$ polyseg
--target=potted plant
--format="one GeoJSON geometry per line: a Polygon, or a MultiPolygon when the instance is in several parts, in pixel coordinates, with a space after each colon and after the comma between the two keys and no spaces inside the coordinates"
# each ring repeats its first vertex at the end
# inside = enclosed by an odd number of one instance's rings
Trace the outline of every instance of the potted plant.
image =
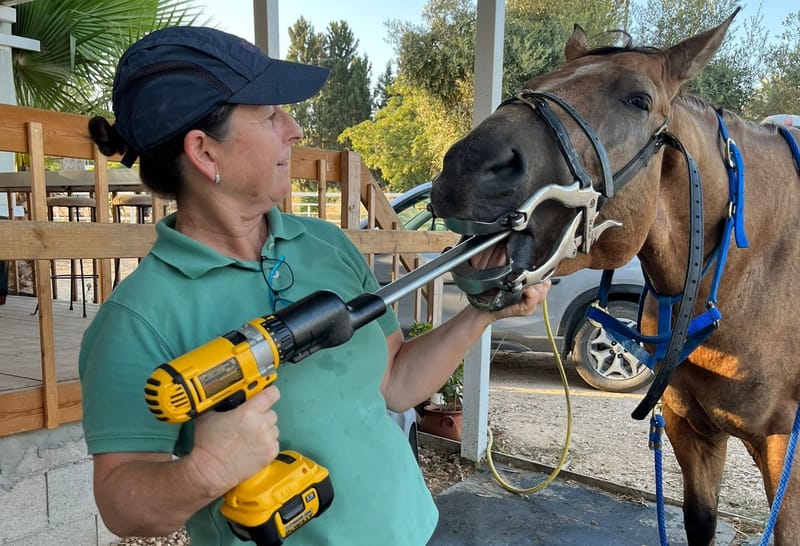
{"type": "MultiPolygon", "coordinates": [[[[423,407],[421,421],[419,427],[420,431],[458,441],[461,441],[463,381],[464,363],[462,361],[447,380],[432,398],[430,402],[423,407]]],[[[434,327],[430,322],[413,321],[408,337],[418,336],[434,327]]]]}

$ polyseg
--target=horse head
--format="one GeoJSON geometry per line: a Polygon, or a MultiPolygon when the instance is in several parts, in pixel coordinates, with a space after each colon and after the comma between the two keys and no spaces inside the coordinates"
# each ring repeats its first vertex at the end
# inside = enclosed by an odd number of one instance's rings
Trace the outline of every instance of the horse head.
{"type": "Polygon", "coordinates": [[[589,48],[586,34],[578,24],[564,47],[566,63],[554,72],[527,81],[519,93],[502,103],[498,109],[447,151],[441,172],[433,184],[431,197],[434,214],[445,219],[452,230],[468,235],[510,229],[514,230],[504,244],[509,267],[490,276],[465,265],[458,270],[456,280],[462,279],[473,305],[491,309],[503,308],[517,300],[519,285],[543,280],[554,273],[567,274],[582,268],[613,269],[626,263],[641,249],[658,220],[663,204],[660,188],[664,154],[659,153],[670,125],[671,104],[685,82],[697,76],[718,49],[738,9],[720,25],[666,49],[619,47],[589,48]],[[474,281],[500,278],[496,285],[474,281]]]}

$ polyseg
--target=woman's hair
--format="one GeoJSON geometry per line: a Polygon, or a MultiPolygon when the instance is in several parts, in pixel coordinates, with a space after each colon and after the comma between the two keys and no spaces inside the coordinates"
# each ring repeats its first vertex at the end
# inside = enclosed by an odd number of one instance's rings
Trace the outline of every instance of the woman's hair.
{"type": "MultiPolygon", "coordinates": [[[[230,132],[229,121],[235,104],[222,104],[180,133],[162,144],[148,150],[141,151],[139,159],[141,181],[153,192],[167,198],[178,198],[183,186],[183,174],[180,158],[183,153],[183,143],[185,135],[192,130],[199,129],[216,140],[224,140],[230,132]]],[[[96,116],[89,121],[89,131],[92,139],[97,145],[100,152],[107,156],[124,153],[129,147],[114,127],[104,117],[96,116]]]]}

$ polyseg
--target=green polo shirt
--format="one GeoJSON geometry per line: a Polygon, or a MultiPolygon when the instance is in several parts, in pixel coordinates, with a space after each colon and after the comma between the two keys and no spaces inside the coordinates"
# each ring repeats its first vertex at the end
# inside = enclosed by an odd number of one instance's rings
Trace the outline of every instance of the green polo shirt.
{"type": "MultiPolygon", "coordinates": [[[[193,423],[178,425],[160,422],[149,411],[144,400],[144,383],[155,367],[273,310],[260,263],[229,258],[174,230],[175,216],[169,216],[157,224],[157,242],[135,271],[120,284],[102,306],[83,337],[79,365],[83,394],[83,424],[89,453],[153,451],[186,455],[193,446],[193,423]]],[[[388,360],[385,337],[399,327],[391,308],[383,316],[359,329],[348,343],[319,351],[297,363],[282,362],[277,371],[281,398],[274,407],[278,415],[282,449],[296,450],[328,468],[336,496],[329,509],[288,538],[286,545],[425,545],[436,525],[437,511],[401,429],[388,417],[379,386],[388,360]]],[[[274,209],[267,216],[270,234],[261,253],[274,260],[282,256],[293,271],[294,284],[279,296],[294,302],[319,289],[334,290],[345,302],[379,286],[359,251],[338,227],[321,220],[285,215],[274,209]]],[[[193,546],[243,544],[229,530],[218,510],[221,499],[194,515],[187,524],[193,546]]]]}

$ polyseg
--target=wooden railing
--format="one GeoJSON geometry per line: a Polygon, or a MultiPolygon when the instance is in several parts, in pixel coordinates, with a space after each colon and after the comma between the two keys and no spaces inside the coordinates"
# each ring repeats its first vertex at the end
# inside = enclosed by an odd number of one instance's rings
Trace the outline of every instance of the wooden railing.
{"type": "MultiPolygon", "coordinates": [[[[56,378],[52,291],[49,275],[50,260],[76,258],[100,260],[98,299],[103,302],[111,293],[111,267],[113,258],[143,257],[156,239],[153,225],[111,224],[107,207],[97,206],[95,223],[57,223],[47,221],[46,199],[48,194],[48,182],[45,170],[45,157],[67,157],[91,160],[93,164],[91,191],[96,196],[110,194],[108,159],[101,155],[87,135],[87,117],[4,105],[0,105],[0,151],[28,154],[30,187],[13,190],[30,192],[30,220],[0,222],[0,260],[34,260],[35,289],[39,307],[39,329],[42,386],[0,393],[0,436],[41,428],[52,428],[81,418],[80,387],[77,380],[58,382],[56,378]]],[[[397,231],[399,220],[370,173],[356,153],[302,148],[296,148],[292,154],[291,177],[316,181],[322,203],[329,183],[339,183],[342,193],[341,226],[364,254],[396,253],[407,267],[413,267],[420,252],[437,252],[456,241],[450,233],[397,231]],[[370,225],[385,228],[381,230],[359,230],[361,203],[366,207],[370,225]]],[[[153,208],[155,220],[161,208],[156,201],[153,208]]],[[[5,188],[0,173],[0,192],[5,188]]]]}

